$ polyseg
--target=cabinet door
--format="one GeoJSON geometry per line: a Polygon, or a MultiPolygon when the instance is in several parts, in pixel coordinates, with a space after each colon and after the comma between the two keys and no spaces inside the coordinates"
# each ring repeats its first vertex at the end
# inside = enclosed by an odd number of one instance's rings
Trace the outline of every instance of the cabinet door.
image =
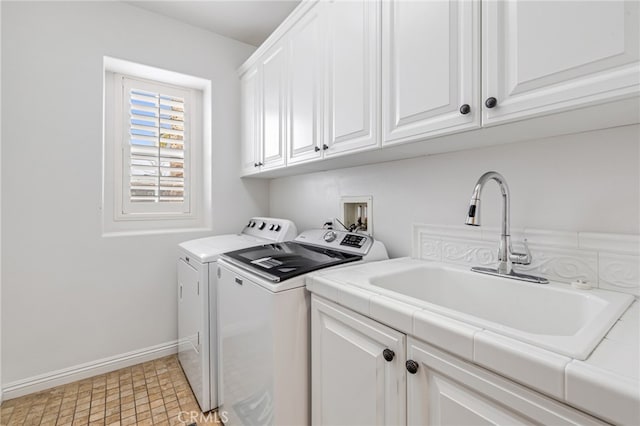
{"type": "Polygon", "coordinates": [[[383,145],[435,136],[480,127],[479,92],[479,66],[480,26],[479,1],[456,0],[414,1],[391,0],[383,2],[382,23],[382,65],[383,145]]]}
{"type": "Polygon", "coordinates": [[[379,146],[379,133],[380,35],[380,2],[376,0],[354,0],[352,1],[331,1],[324,4],[327,36],[326,107],[326,131],[325,142],[327,146],[324,156],[331,156],[349,152],[370,149],[379,146]]]}
{"type": "Polygon", "coordinates": [[[482,57],[483,103],[492,96],[498,102],[494,108],[483,107],[483,124],[494,124],[627,97],[640,93],[639,1],[558,1],[514,0],[482,2],[482,57]]]}
{"type": "Polygon", "coordinates": [[[288,38],[290,61],[290,74],[288,90],[288,114],[287,165],[317,159],[322,156],[322,113],[321,109],[322,83],[322,56],[318,53],[321,49],[321,25],[320,8],[317,4],[313,9],[308,12],[290,31],[288,38]]]}
{"type": "Polygon", "coordinates": [[[312,295],[312,425],[389,425],[404,424],[405,414],[405,336],[397,331],[312,295]],[[387,349],[393,351],[395,357],[390,361],[385,360],[383,352],[387,349]]]}
{"type": "Polygon", "coordinates": [[[412,425],[530,425],[534,424],[557,425],[604,425],[596,419],[583,413],[512,382],[500,376],[458,359],[451,355],[413,338],[409,337],[407,341],[407,359],[417,362],[418,368],[415,374],[407,373],[407,424],[412,425]]]}
{"type": "Polygon", "coordinates": [[[250,70],[241,77],[241,171],[242,175],[248,175],[259,171],[257,164],[260,155],[259,151],[260,131],[260,119],[261,115],[260,110],[259,74],[257,67],[250,70]]]}
{"type": "Polygon", "coordinates": [[[276,45],[265,57],[262,61],[261,69],[262,73],[262,163],[262,170],[285,165],[285,159],[286,101],[286,88],[287,66],[286,50],[283,45],[276,45]]]}

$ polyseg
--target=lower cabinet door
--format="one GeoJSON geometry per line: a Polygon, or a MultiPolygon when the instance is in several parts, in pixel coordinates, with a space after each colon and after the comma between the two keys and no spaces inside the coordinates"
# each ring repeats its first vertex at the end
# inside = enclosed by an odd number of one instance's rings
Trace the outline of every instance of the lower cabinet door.
{"type": "Polygon", "coordinates": [[[601,425],[605,424],[590,416],[510,381],[498,375],[458,359],[421,341],[408,336],[407,343],[407,363],[414,361],[418,367],[414,374],[407,373],[407,425],[530,425],[534,424],[553,425],[601,425]]]}
{"type": "Polygon", "coordinates": [[[398,425],[405,424],[406,383],[405,378],[405,335],[381,324],[313,295],[312,300],[312,425],[398,425]]]}

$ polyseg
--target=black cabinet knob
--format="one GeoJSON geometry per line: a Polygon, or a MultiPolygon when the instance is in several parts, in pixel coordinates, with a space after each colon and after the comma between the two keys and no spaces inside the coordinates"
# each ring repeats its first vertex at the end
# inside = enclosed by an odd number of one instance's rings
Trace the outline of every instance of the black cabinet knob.
{"type": "Polygon", "coordinates": [[[329,147],[328,145],[324,144],[323,144],[322,148],[323,150],[327,150],[329,147]]]}
{"type": "Polygon", "coordinates": [[[317,146],[314,147],[315,152],[319,152],[320,150],[321,149],[317,146]]]}
{"type": "Polygon", "coordinates": [[[464,115],[468,114],[471,110],[470,106],[467,104],[463,104],[460,108],[460,113],[464,115]]]}
{"type": "Polygon", "coordinates": [[[412,374],[416,374],[419,366],[418,363],[412,360],[408,360],[405,365],[408,372],[412,374]]]}
{"type": "Polygon", "coordinates": [[[384,349],[383,354],[384,359],[389,362],[393,360],[395,356],[395,352],[389,349],[384,349]]]}
{"type": "Polygon", "coordinates": [[[488,97],[485,102],[485,106],[488,108],[494,108],[497,104],[497,99],[493,97],[488,97]]]}

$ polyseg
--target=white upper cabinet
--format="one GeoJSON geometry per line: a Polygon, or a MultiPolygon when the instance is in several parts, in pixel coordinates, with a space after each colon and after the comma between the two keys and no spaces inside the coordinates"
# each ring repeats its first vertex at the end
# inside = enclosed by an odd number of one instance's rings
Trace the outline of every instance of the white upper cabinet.
{"type": "Polygon", "coordinates": [[[324,170],[328,164],[339,167],[564,134],[640,122],[640,1],[628,0],[305,0],[240,69],[242,80],[242,175],[259,173],[265,177],[291,174],[281,168],[305,163],[304,170],[324,170]],[[519,121],[497,131],[466,131],[519,121]],[[387,149],[355,157],[348,154],[373,150],[383,147],[387,149]],[[406,148],[402,144],[429,140],[406,148]],[[319,163],[340,155],[345,159],[319,163]]]}
{"type": "Polygon", "coordinates": [[[287,165],[316,159],[322,156],[322,82],[323,76],[322,71],[323,61],[320,53],[322,24],[320,12],[320,8],[316,7],[310,11],[296,23],[289,33],[288,38],[289,53],[290,59],[288,85],[288,126],[287,165]]]}
{"type": "Polygon", "coordinates": [[[326,1],[322,5],[326,18],[327,45],[326,72],[326,113],[325,158],[337,154],[374,148],[380,145],[379,130],[380,44],[380,2],[369,0],[359,0],[341,1],[326,1]]]}
{"type": "Polygon", "coordinates": [[[613,100],[638,94],[640,82],[640,66],[639,1],[552,1],[483,1],[482,67],[483,103],[494,97],[496,106],[483,108],[483,124],[490,125],[613,100]]]}
{"type": "Polygon", "coordinates": [[[261,168],[266,169],[285,165],[286,127],[286,113],[287,107],[286,103],[287,57],[284,45],[277,45],[261,60],[262,78],[262,155],[261,168]]]}
{"type": "Polygon", "coordinates": [[[479,90],[480,2],[463,0],[410,1],[403,0],[389,0],[382,3],[382,83],[383,145],[480,127],[479,90]]]}
{"type": "Polygon", "coordinates": [[[258,162],[260,155],[259,149],[260,141],[260,105],[259,76],[257,67],[254,67],[245,73],[241,78],[241,171],[243,175],[247,175],[255,173],[259,171],[258,162]]]}

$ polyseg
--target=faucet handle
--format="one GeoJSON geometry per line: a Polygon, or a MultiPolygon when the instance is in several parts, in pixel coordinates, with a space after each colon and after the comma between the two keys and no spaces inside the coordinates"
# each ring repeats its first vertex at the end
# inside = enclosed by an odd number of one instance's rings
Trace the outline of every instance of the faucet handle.
{"type": "Polygon", "coordinates": [[[528,244],[526,237],[523,242],[524,245],[525,253],[517,253],[513,252],[509,253],[509,258],[511,262],[515,264],[528,265],[531,263],[531,258],[532,258],[530,250],[528,244]]]}

